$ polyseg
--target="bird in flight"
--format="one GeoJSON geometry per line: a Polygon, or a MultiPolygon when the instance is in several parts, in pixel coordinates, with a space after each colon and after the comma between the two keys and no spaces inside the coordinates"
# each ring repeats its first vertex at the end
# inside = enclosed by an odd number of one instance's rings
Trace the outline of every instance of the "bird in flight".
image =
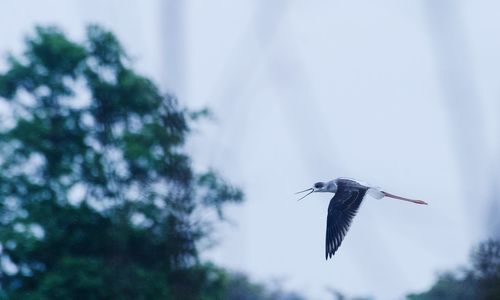
{"type": "Polygon", "coordinates": [[[378,199],[386,197],[419,204],[427,205],[426,201],[409,199],[391,194],[384,191],[377,187],[372,186],[356,180],[348,178],[339,178],[326,182],[318,182],[312,187],[296,193],[296,194],[309,192],[298,200],[300,200],[313,193],[320,192],[334,193],[333,197],[330,201],[328,208],[326,235],[325,255],[327,259],[332,257],[340,246],[344,237],[348,230],[353,218],[359,209],[360,205],[366,194],[378,199]]]}

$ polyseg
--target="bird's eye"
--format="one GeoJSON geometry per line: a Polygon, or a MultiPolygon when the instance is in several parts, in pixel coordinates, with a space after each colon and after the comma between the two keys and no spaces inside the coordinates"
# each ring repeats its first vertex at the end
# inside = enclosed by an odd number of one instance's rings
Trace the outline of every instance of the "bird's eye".
{"type": "Polygon", "coordinates": [[[316,183],[314,185],[315,188],[319,188],[318,189],[323,187],[324,185],[324,183],[320,182],[316,183]]]}

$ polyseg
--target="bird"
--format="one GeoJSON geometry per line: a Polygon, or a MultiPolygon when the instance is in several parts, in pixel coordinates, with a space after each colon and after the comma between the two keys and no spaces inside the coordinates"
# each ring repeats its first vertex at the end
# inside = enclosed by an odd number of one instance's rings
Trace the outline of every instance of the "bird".
{"type": "Polygon", "coordinates": [[[317,182],[312,187],[296,193],[297,194],[309,192],[298,200],[301,200],[313,193],[335,193],[328,206],[326,233],[325,254],[326,260],[332,258],[340,246],[351,224],[352,220],[356,214],[363,200],[367,194],[377,199],[381,199],[387,197],[417,204],[428,205],[424,200],[415,200],[406,198],[385,192],[379,187],[370,185],[352,178],[341,177],[325,182],[317,182]]]}

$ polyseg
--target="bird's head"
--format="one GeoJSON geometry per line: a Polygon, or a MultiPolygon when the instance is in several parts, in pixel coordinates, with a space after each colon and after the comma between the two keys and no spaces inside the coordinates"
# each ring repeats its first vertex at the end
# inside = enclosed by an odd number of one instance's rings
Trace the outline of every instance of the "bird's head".
{"type": "Polygon", "coordinates": [[[312,193],[317,192],[324,192],[335,193],[337,190],[337,185],[333,179],[332,181],[326,182],[316,182],[312,187],[296,193],[297,194],[307,192],[309,192],[298,200],[300,200],[304,198],[312,193]]]}

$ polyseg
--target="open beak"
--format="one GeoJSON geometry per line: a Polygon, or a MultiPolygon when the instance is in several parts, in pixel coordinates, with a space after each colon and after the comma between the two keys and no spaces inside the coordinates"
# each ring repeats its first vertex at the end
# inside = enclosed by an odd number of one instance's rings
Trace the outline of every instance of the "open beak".
{"type": "Polygon", "coordinates": [[[308,192],[308,193],[296,201],[299,201],[306,197],[312,193],[314,192],[314,188],[309,188],[307,189],[306,189],[302,191],[297,192],[294,194],[299,194],[301,193],[308,192]]]}
{"type": "Polygon", "coordinates": [[[415,200],[402,197],[391,194],[386,192],[382,192],[385,197],[387,197],[396,199],[410,202],[418,204],[427,205],[429,204],[422,200],[415,200]]]}

